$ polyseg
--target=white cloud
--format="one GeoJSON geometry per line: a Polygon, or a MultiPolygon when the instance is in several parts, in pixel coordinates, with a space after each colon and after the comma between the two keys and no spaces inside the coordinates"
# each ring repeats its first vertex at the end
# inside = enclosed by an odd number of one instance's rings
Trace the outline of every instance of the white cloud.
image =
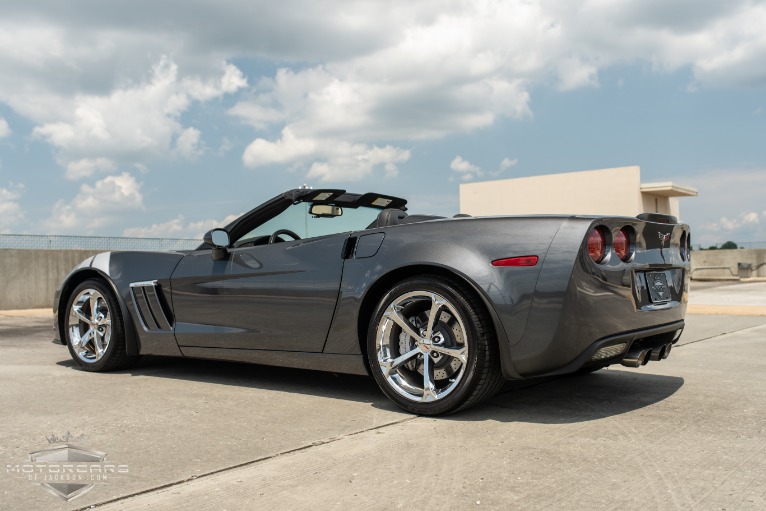
{"type": "Polygon", "coordinates": [[[343,142],[336,142],[334,147],[326,161],[314,162],[311,166],[307,175],[308,178],[317,178],[322,182],[355,181],[372,174],[382,172],[384,177],[394,177],[399,173],[397,164],[408,160],[410,156],[410,151],[388,145],[384,147],[372,146],[360,144],[351,144],[343,142]]]}
{"type": "Polygon", "coordinates": [[[24,217],[22,209],[19,200],[24,190],[24,185],[11,183],[8,188],[0,188],[0,232],[5,233],[9,233],[18,229],[18,224],[24,217]]]}
{"type": "Polygon", "coordinates": [[[66,163],[66,178],[74,180],[84,178],[100,172],[111,172],[116,170],[116,163],[107,158],[84,158],[79,160],[74,160],[66,163]]]}
{"type": "Polygon", "coordinates": [[[518,159],[513,157],[513,159],[506,157],[501,161],[497,170],[487,172],[487,174],[492,177],[497,177],[504,173],[507,170],[513,167],[518,164],[518,159]]]}
{"type": "Polygon", "coordinates": [[[284,120],[286,115],[282,110],[274,107],[258,104],[257,100],[241,101],[228,110],[229,114],[239,118],[248,124],[259,130],[266,130],[269,126],[284,120]]]}
{"type": "Polygon", "coordinates": [[[51,217],[46,223],[45,227],[51,232],[59,233],[64,232],[70,232],[78,234],[90,234],[96,229],[110,225],[121,219],[123,215],[143,210],[143,197],[140,190],[141,185],[131,174],[124,173],[117,175],[108,176],[98,181],[92,186],[88,184],[81,185],[79,193],[71,202],[59,201],[54,205],[51,217]]]}
{"type": "Polygon", "coordinates": [[[200,147],[200,139],[201,133],[197,128],[190,127],[183,130],[179,135],[176,141],[176,152],[181,156],[189,160],[194,160],[203,153],[202,149],[200,147]]]}
{"type": "MultiPolygon", "coordinates": [[[[255,147],[269,141],[270,162],[288,160],[311,164],[318,156],[318,147],[289,145],[283,136],[286,129],[299,141],[328,139],[359,143],[390,141],[397,145],[488,127],[501,118],[522,118],[532,116],[529,91],[533,86],[550,85],[563,90],[599,86],[598,72],[610,66],[645,61],[658,73],[689,67],[697,84],[766,82],[766,37],[751,19],[766,22],[765,7],[736,2],[725,8],[710,0],[676,3],[671,10],[660,1],[630,1],[596,0],[584,4],[558,0],[535,2],[510,0],[506,2],[475,1],[420,5],[429,15],[399,22],[388,38],[371,42],[379,44],[374,50],[351,56],[329,56],[320,63],[297,71],[284,68],[277,71],[272,79],[259,82],[259,93],[242,100],[229,111],[260,130],[275,127],[283,132],[282,140],[255,139],[255,147]]],[[[259,160],[245,153],[245,164],[259,167],[259,160]]]]}
{"type": "Polygon", "coordinates": [[[290,128],[285,128],[282,132],[282,137],[278,141],[273,142],[260,138],[254,140],[246,149],[243,155],[243,160],[246,165],[251,167],[255,167],[273,164],[288,164],[315,154],[324,149],[331,149],[326,147],[323,148],[316,140],[310,139],[301,139],[296,136],[290,128]]]}
{"type": "Polygon", "coordinates": [[[177,217],[162,223],[154,224],[147,227],[136,227],[128,228],[123,231],[123,236],[131,237],[152,238],[161,238],[165,237],[172,238],[183,238],[184,224],[184,218],[182,214],[177,217]]]}
{"type": "Polygon", "coordinates": [[[0,117],[0,139],[7,137],[12,133],[11,129],[6,120],[2,117],[0,117]]]}
{"type": "Polygon", "coordinates": [[[762,210],[763,198],[766,191],[766,169],[719,169],[706,173],[677,180],[683,184],[687,184],[699,190],[699,196],[680,200],[681,219],[692,218],[698,219],[691,227],[693,241],[705,247],[727,241],[746,242],[766,242],[766,212],[760,216],[758,212],[762,210]]]}
{"type": "Polygon", "coordinates": [[[123,236],[134,237],[142,237],[195,239],[201,239],[205,232],[217,227],[223,227],[237,218],[242,215],[240,214],[229,215],[220,221],[212,220],[204,220],[187,222],[184,216],[180,215],[163,223],[153,224],[147,227],[136,227],[128,228],[123,231],[123,236]]]}
{"type": "Polygon", "coordinates": [[[722,230],[729,231],[735,231],[751,224],[759,224],[759,216],[757,212],[745,212],[736,217],[731,219],[724,216],[720,218],[718,222],[713,223],[709,225],[709,229],[716,231],[722,230]]]}
{"type": "Polygon", "coordinates": [[[483,176],[483,172],[480,167],[477,166],[464,159],[459,155],[457,155],[450,164],[450,168],[459,176],[461,180],[467,181],[479,177],[483,176]]]}
{"type": "Polygon", "coordinates": [[[308,159],[313,160],[306,177],[318,179],[322,182],[345,181],[355,181],[380,171],[388,178],[397,174],[397,164],[407,161],[410,156],[410,151],[387,145],[383,147],[357,143],[351,143],[336,139],[297,138],[291,129],[285,128],[280,139],[274,142],[259,138],[252,142],[245,150],[243,160],[247,166],[254,167],[276,164],[290,165],[303,163],[308,159]]]}
{"type": "Polygon", "coordinates": [[[530,89],[549,86],[564,90],[599,86],[599,74],[610,66],[644,64],[657,73],[690,69],[694,87],[765,85],[766,75],[766,3],[743,0],[590,0],[584,3],[567,0],[436,0],[351,3],[343,0],[320,2],[157,2],[138,0],[121,5],[45,3],[13,2],[4,6],[0,29],[0,101],[37,124],[34,134],[53,146],[63,164],[105,158],[122,167],[170,156],[197,157],[204,146],[204,135],[183,124],[183,116],[194,102],[208,102],[246,89],[248,81],[231,59],[282,66],[225,110],[260,131],[243,155],[244,164],[253,167],[280,164],[299,165],[321,179],[354,179],[379,171],[393,173],[415,142],[489,127],[504,118],[526,118],[532,115],[530,89]],[[360,159],[380,160],[371,166],[353,164],[360,159]],[[341,146],[334,157],[326,146],[341,146]]]}
{"type": "Polygon", "coordinates": [[[59,151],[59,159],[67,168],[67,176],[73,179],[88,176],[99,170],[114,170],[116,161],[140,163],[175,153],[191,160],[200,154],[200,131],[193,127],[184,128],[179,118],[194,101],[206,101],[234,91],[246,85],[246,80],[240,71],[231,64],[223,64],[223,76],[204,79],[197,77],[180,77],[178,67],[172,60],[163,57],[153,68],[149,79],[138,84],[130,84],[112,91],[106,95],[79,94],[72,98],[61,98],[62,106],[55,119],[47,120],[34,129],[33,134],[49,143],[59,151]]]}
{"type": "Polygon", "coordinates": [[[518,163],[518,159],[514,158],[515,159],[505,158],[501,161],[500,166],[500,171],[504,171],[509,169],[516,165],[518,163]]]}
{"type": "MultiPolygon", "coordinates": [[[[500,175],[505,171],[513,167],[518,163],[518,159],[505,158],[501,161],[497,170],[485,172],[481,167],[470,162],[458,154],[450,163],[450,167],[457,178],[463,181],[467,181],[485,176],[496,177],[500,175]]],[[[454,180],[452,177],[450,180],[454,180]]]]}

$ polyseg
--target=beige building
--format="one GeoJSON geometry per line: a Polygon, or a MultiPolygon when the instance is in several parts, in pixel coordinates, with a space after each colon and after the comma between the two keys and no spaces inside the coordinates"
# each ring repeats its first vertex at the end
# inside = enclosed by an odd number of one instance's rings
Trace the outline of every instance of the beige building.
{"type": "Polygon", "coordinates": [[[460,212],[476,216],[541,214],[570,214],[635,216],[644,212],[654,212],[673,215],[680,218],[678,198],[698,196],[697,190],[670,182],[641,183],[639,166],[625,167],[461,184],[460,189],[460,212]]]}

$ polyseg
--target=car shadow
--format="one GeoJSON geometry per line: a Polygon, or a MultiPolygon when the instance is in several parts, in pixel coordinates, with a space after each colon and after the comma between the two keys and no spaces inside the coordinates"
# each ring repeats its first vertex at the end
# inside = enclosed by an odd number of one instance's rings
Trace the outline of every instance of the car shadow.
{"type": "MultiPolygon", "coordinates": [[[[236,362],[175,357],[141,356],[136,366],[127,369],[99,374],[106,375],[128,375],[183,380],[218,385],[223,385],[302,394],[371,403],[379,402],[382,408],[396,409],[394,405],[386,406],[387,399],[381,393],[371,378],[363,376],[269,366],[236,362]]],[[[58,361],[56,365],[81,370],[72,359],[58,361]]]]}
{"type": "MultiPolygon", "coordinates": [[[[499,393],[486,403],[462,412],[443,417],[442,420],[521,422],[548,424],[576,423],[601,419],[634,411],[667,399],[683,386],[684,378],[617,369],[606,369],[591,374],[533,379],[507,382],[499,393]]],[[[164,378],[302,394],[367,403],[376,408],[392,411],[400,410],[383,395],[370,377],[230,362],[166,357],[143,356],[137,366],[130,369],[103,374],[127,374],[137,376],[164,378]]],[[[80,369],[71,359],[58,361],[59,366],[80,369]]]]}
{"type": "Polygon", "coordinates": [[[547,424],[561,424],[578,423],[601,419],[634,411],[660,402],[670,397],[684,385],[684,378],[617,369],[606,369],[590,374],[561,376],[506,383],[502,390],[484,406],[447,417],[452,420],[467,421],[481,421],[490,419],[499,421],[547,424]]]}

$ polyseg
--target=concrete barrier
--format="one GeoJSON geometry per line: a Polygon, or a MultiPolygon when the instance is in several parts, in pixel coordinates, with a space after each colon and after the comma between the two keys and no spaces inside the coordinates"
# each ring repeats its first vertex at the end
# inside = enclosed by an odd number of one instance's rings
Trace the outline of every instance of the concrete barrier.
{"type": "Polygon", "coordinates": [[[725,250],[715,250],[693,251],[691,257],[692,279],[701,279],[750,277],[766,277],[766,249],[729,249],[725,250]],[[744,268],[740,269],[740,262],[747,268],[748,264],[753,271],[749,272],[744,268]]]}
{"type": "Polygon", "coordinates": [[[84,259],[102,251],[94,250],[47,250],[25,249],[0,249],[0,285],[2,289],[0,296],[0,310],[7,310],[52,307],[53,295],[55,290],[72,269],[84,259]]]}

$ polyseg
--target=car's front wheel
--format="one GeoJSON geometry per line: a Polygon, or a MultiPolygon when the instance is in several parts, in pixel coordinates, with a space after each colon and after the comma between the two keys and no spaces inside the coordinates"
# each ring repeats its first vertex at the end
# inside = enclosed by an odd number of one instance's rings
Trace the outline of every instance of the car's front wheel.
{"type": "Polygon", "coordinates": [[[75,288],[69,297],[65,319],[65,335],[68,348],[73,359],[79,366],[88,371],[106,371],[122,368],[133,362],[135,357],[127,356],[124,323],[116,297],[106,284],[99,280],[91,279],[83,282],[75,288]]]}
{"type": "Polygon", "coordinates": [[[385,394],[401,407],[411,412],[426,415],[437,415],[449,413],[474,405],[494,395],[503,383],[494,331],[491,320],[481,301],[465,286],[437,276],[423,276],[402,281],[382,297],[372,318],[367,341],[368,360],[374,378],[385,394]]]}

